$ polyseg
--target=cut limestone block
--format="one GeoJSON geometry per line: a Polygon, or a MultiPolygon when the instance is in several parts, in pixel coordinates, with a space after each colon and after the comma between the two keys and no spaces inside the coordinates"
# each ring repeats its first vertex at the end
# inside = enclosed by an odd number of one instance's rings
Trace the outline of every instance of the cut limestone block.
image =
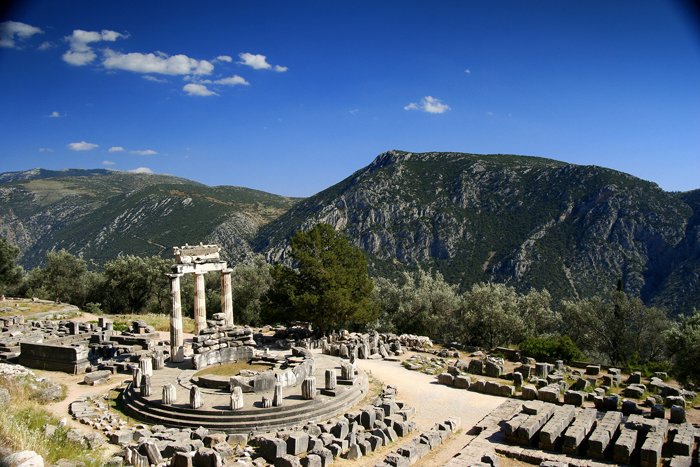
{"type": "Polygon", "coordinates": [[[556,407],[551,419],[545,424],[540,432],[539,443],[540,449],[549,450],[555,450],[563,432],[569,425],[574,417],[575,411],[575,407],[572,405],[564,405],[562,406],[556,407]]]}
{"type": "Polygon", "coordinates": [[[668,420],[662,419],[658,419],[658,425],[656,431],[648,433],[647,437],[641,449],[640,463],[641,467],[655,467],[659,464],[664,443],[668,430],[668,420]]]}
{"type": "Polygon", "coordinates": [[[577,455],[582,442],[596,425],[596,419],[597,411],[593,408],[586,408],[577,413],[573,423],[568,427],[563,436],[563,444],[562,451],[566,454],[570,454],[577,455]]]}

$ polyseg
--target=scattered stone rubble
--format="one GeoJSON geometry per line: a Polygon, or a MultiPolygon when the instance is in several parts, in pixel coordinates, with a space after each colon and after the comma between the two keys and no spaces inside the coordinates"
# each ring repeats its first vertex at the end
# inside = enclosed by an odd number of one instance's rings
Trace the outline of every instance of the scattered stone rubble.
{"type": "Polygon", "coordinates": [[[159,351],[166,355],[169,351],[164,342],[159,342],[159,334],[143,320],[136,320],[125,330],[119,333],[114,332],[112,323],[101,317],[97,323],[84,323],[68,320],[51,321],[47,320],[27,320],[20,316],[0,318],[0,358],[7,360],[17,358],[20,364],[29,368],[48,369],[76,374],[103,369],[114,371],[132,371],[128,366],[129,360],[142,353],[159,351]]]}
{"type": "MultiPolygon", "coordinates": [[[[380,447],[394,443],[414,432],[417,426],[412,419],[417,410],[396,399],[397,388],[389,386],[368,406],[321,423],[310,423],[274,433],[254,435],[216,433],[201,427],[195,430],[142,425],[129,426],[120,416],[108,410],[107,395],[88,394],[71,403],[70,411],[74,418],[105,433],[90,436],[74,433],[75,441],[93,448],[99,446],[107,440],[111,443],[123,446],[116,459],[112,459],[110,463],[140,466],[157,465],[167,462],[172,466],[217,467],[236,460],[237,464],[252,466],[269,464],[299,466],[329,466],[337,456],[353,460],[370,454],[380,447]]],[[[407,466],[424,456],[460,428],[460,419],[451,418],[418,436],[385,457],[376,467],[407,466]]]]}

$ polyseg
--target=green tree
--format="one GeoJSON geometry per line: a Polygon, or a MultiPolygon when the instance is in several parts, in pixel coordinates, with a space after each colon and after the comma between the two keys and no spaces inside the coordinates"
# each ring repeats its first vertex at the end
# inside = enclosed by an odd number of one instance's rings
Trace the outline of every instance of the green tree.
{"type": "Polygon", "coordinates": [[[518,295],[514,288],[503,284],[483,283],[474,285],[471,290],[465,294],[460,319],[461,340],[466,343],[485,347],[491,349],[497,346],[520,341],[525,332],[525,323],[518,311],[518,295]]]}
{"type": "Polygon", "coordinates": [[[239,324],[252,325],[257,326],[261,323],[260,319],[261,309],[261,299],[267,293],[273,282],[272,276],[270,274],[271,266],[267,263],[262,255],[258,254],[252,258],[249,262],[236,266],[233,270],[231,280],[232,286],[234,321],[239,324]]]}
{"type": "Polygon", "coordinates": [[[4,294],[7,288],[17,285],[21,282],[23,274],[23,269],[15,264],[15,258],[20,254],[20,250],[17,246],[10,244],[3,236],[0,240],[0,294],[4,294]]]}
{"type": "Polygon", "coordinates": [[[120,256],[116,259],[106,263],[104,271],[104,293],[102,299],[102,306],[105,311],[112,314],[123,313],[144,313],[148,311],[166,313],[169,306],[169,280],[165,275],[170,272],[172,261],[156,256],[146,258],[128,255],[120,256]]]}
{"type": "Polygon", "coordinates": [[[84,299],[86,294],[86,285],[85,281],[87,272],[87,266],[84,260],[71,254],[64,249],[48,252],[46,256],[46,267],[41,270],[37,275],[43,289],[49,293],[51,298],[57,302],[65,301],[81,307],[84,303],[84,299]]]}
{"type": "Polygon", "coordinates": [[[265,309],[268,316],[279,319],[295,319],[313,322],[322,334],[340,324],[366,323],[375,319],[377,315],[370,299],[374,285],[367,275],[367,263],[363,252],[349,243],[342,233],[336,232],[329,224],[317,224],[314,228],[306,232],[299,231],[290,239],[291,249],[291,257],[295,264],[296,270],[277,264],[271,269],[270,273],[275,282],[266,296],[265,309]]]}
{"type": "Polygon", "coordinates": [[[667,332],[666,337],[669,352],[673,360],[675,377],[680,381],[686,385],[692,385],[700,387],[700,349],[700,311],[695,309],[693,315],[689,317],[681,316],[679,322],[675,325],[667,332]]]}
{"type": "Polygon", "coordinates": [[[629,297],[624,291],[618,289],[606,299],[595,297],[586,301],[562,301],[562,334],[568,335],[579,348],[593,360],[605,359],[612,364],[644,363],[657,360],[663,357],[665,350],[664,332],[669,328],[670,322],[662,309],[645,306],[639,297],[629,297]]]}
{"type": "Polygon", "coordinates": [[[455,313],[460,309],[460,298],[457,292],[457,286],[446,283],[439,271],[434,277],[426,271],[420,270],[412,274],[404,272],[402,276],[402,284],[383,278],[377,280],[373,299],[379,311],[379,319],[375,325],[376,329],[385,332],[408,333],[428,336],[435,339],[449,340],[453,337],[454,319],[455,313]]]}

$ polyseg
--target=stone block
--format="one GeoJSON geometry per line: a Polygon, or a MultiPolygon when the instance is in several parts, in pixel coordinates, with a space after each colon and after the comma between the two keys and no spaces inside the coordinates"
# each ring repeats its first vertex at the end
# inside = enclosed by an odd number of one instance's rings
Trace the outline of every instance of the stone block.
{"type": "Polygon", "coordinates": [[[558,385],[553,384],[540,389],[539,388],[538,395],[538,399],[545,402],[554,403],[558,403],[560,395],[560,389],[558,385]]]}
{"type": "Polygon", "coordinates": [[[210,448],[199,448],[194,455],[193,462],[194,467],[223,467],[223,460],[219,454],[214,450],[210,448]]]}
{"type": "Polygon", "coordinates": [[[295,432],[290,435],[286,440],[287,446],[287,453],[296,456],[307,452],[309,444],[309,434],[302,432],[295,432]]]}
{"type": "Polygon", "coordinates": [[[438,375],[438,383],[441,384],[450,386],[454,385],[454,376],[448,373],[442,373],[438,375]]]}
{"type": "Polygon", "coordinates": [[[287,454],[287,444],[282,440],[278,438],[265,437],[258,439],[258,452],[268,463],[274,463],[275,459],[287,454]]]}
{"type": "Polygon", "coordinates": [[[686,412],[684,408],[680,406],[672,406],[670,412],[670,419],[671,423],[680,424],[686,422],[686,412]]]}
{"type": "Polygon", "coordinates": [[[596,422],[597,411],[592,408],[586,408],[579,412],[575,417],[574,421],[566,430],[563,435],[563,446],[562,451],[567,454],[577,454],[580,446],[582,442],[594,426],[596,422]]]}
{"type": "Polygon", "coordinates": [[[642,387],[637,385],[631,385],[624,389],[624,396],[628,398],[640,399],[642,398],[645,391],[645,388],[642,387]]]}
{"type": "Polygon", "coordinates": [[[527,385],[522,387],[522,398],[525,400],[534,400],[538,399],[538,390],[535,386],[531,385],[527,385]]]}
{"type": "Polygon", "coordinates": [[[283,454],[285,455],[279,457],[275,459],[274,464],[275,467],[301,467],[301,461],[298,457],[287,454],[283,454]]]}
{"type": "Polygon", "coordinates": [[[483,374],[483,361],[478,359],[472,359],[469,363],[468,372],[472,374],[480,375],[483,374]]]}
{"type": "Polygon", "coordinates": [[[574,405],[563,405],[555,408],[552,416],[546,424],[542,428],[540,432],[540,449],[554,450],[557,443],[562,433],[569,425],[574,418],[575,410],[574,405]]]}
{"type": "Polygon", "coordinates": [[[329,449],[325,448],[319,448],[309,452],[309,455],[315,455],[320,457],[321,461],[322,467],[328,467],[334,462],[333,453],[329,449]]]}
{"type": "Polygon", "coordinates": [[[469,377],[465,376],[459,375],[454,377],[454,386],[458,388],[466,389],[470,389],[469,388],[471,381],[469,377]]]}

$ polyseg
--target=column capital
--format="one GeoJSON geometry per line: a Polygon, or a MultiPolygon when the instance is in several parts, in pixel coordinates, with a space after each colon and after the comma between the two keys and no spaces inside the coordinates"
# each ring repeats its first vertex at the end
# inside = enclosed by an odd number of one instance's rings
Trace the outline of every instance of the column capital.
{"type": "Polygon", "coordinates": [[[220,271],[221,274],[231,274],[233,271],[233,269],[231,268],[225,268],[220,271]]]}
{"type": "Polygon", "coordinates": [[[173,279],[174,279],[182,277],[185,274],[179,273],[167,273],[165,274],[168,278],[173,279]]]}

